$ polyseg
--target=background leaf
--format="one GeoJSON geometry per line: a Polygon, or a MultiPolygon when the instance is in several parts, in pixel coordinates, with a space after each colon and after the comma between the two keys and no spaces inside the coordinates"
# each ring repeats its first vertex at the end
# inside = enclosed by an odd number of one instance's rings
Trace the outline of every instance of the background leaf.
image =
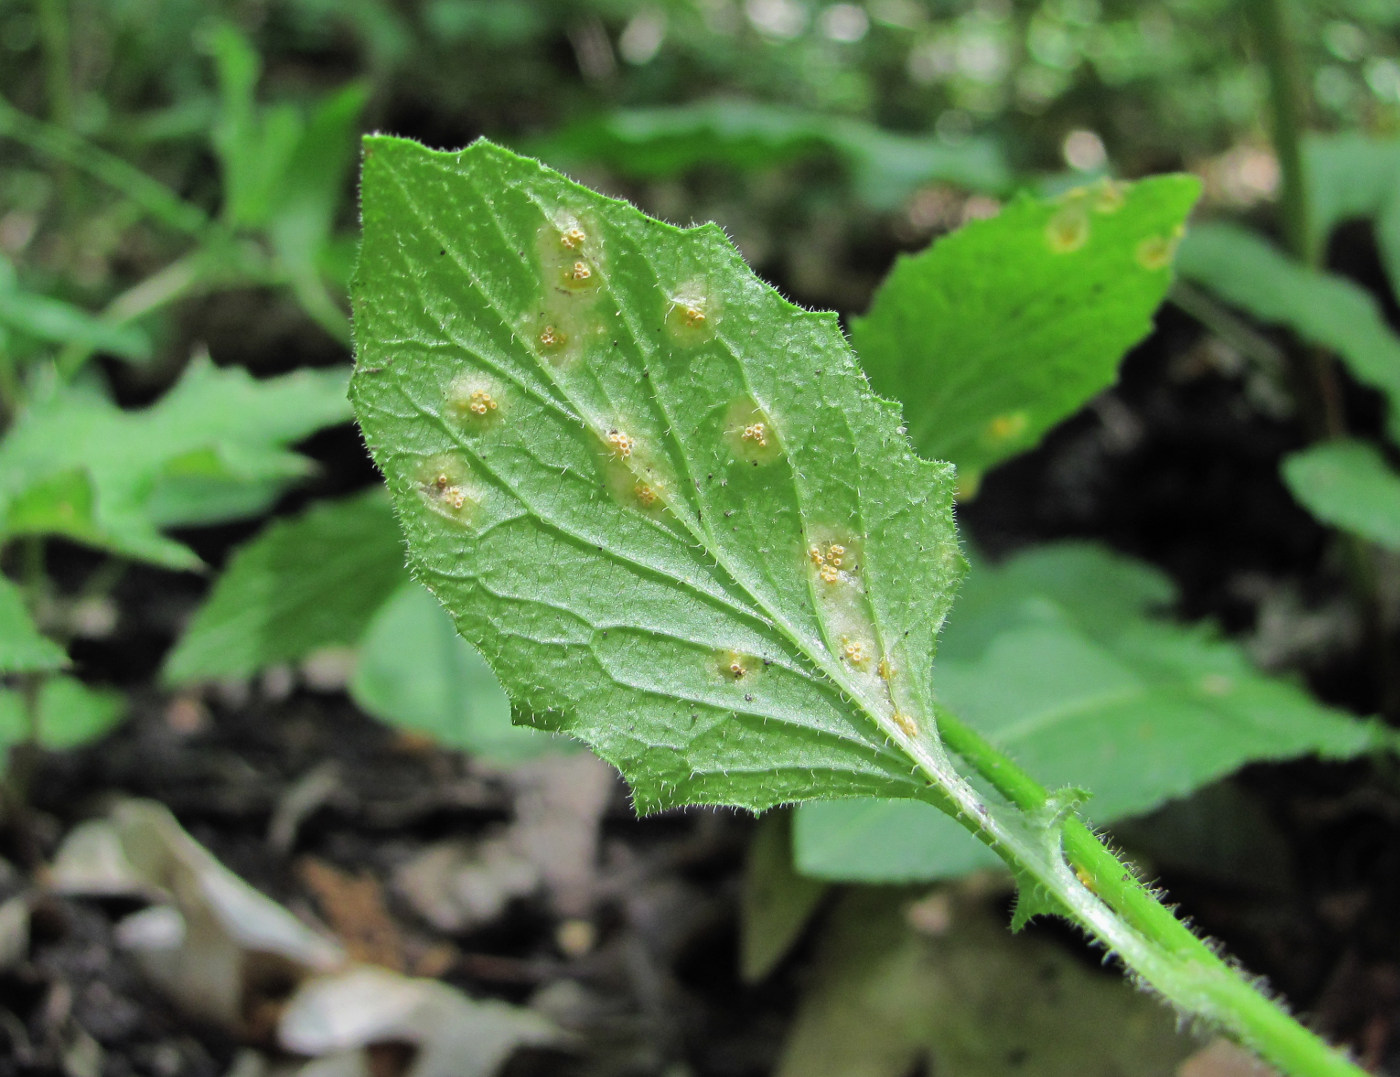
{"type": "Polygon", "coordinates": [[[1353,440],[1323,442],[1287,457],[1282,466],[1283,477],[1293,495],[1316,518],[1329,525],[1351,533],[1391,550],[1400,552],[1400,474],[1390,466],[1376,446],[1353,440]]]}
{"type": "Polygon", "coordinates": [[[1178,255],[1178,267],[1182,276],[1203,286],[1267,324],[1285,326],[1307,341],[1335,352],[1358,380],[1383,392],[1389,400],[1388,428],[1392,438],[1400,442],[1400,338],[1390,331],[1380,308],[1369,292],[1344,278],[1308,269],[1251,232],[1235,225],[1215,223],[1194,227],[1178,255]]]}
{"type": "Polygon", "coordinates": [[[1124,352],[1148,333],[1169,284],[1172,251],[1201,185],[1191,176],[1165,176],[1130,184],[1106,183],[1076,190],[1049,202],[1019,197],[993,219],[971,222],[919,254],[899,259],[864,317],[852,319],[851,338],[876,391],[905,400],[911,437],[924,455],[954,461],[966,478],[1035,445],[1046,431],[1114,381],[1124,352]]]}
{"type": "Polygon", "coordinates": [[[250,674],[275,663],[296,660],[323,646],[357,644],[380,607],[404,584],[402,543],[390,509],[379,489],[355,497],[320,503],[297,518],[275,522],[237,551],[166,662],[164,677],[170,683],[250,674]]]}
{"type": "Polygon", "coordinates": [[[799,874],[794,870],[791,837],[792,812],[787,809],[777,809],[763,815],[748,846],[741,899],[741,975],[746,982],[753,983],[764,979],[789,951],[813,916],[828,888],[826,884],[799,874]]]}
{"type": "Polygon", "coordinates": [[[173,568],[197,568],[200,562],[187,547],[160,534],[159,527],[214,523],[263,510],[289,481],[307,474],[309,462],[285,446],[348,416],[343,369],[306,370],[258,382],[242,369],[217,369],[206,359],[195,359],[167,395],[143,410],[123,411],[95,391],[58,385],[23,411],[0,445],[0,535],[52,533],[173,568]]]}
{"type": "Polygon", "coordinates": [[[1350,220],[1367,219],[1374,221],[1377,244],[1393,290],[1400,298],[1400,139],[1375,139],[1356,132],[1342,132],[1333,134],[1313,134],[1304,139],[1304,162],[1310,185],[1310,230],[1323,242],[1337,226],[1350,220]]]}
{"type": "MultiPolygon", "coordinates": [[[[127,703],[123,693],[92,688],[71,677],[57,676],[46,679],[40,687],[37,699],[38,743],[42,748],[58,751],[72,748],[96,739],[111,730],[126,713],[127,703]]],[[[4,689],[0,691],[0,746],[7,747],[22,743],[28,736],[28,724],[23,697],[18,690],[4,689]]]]}
{"type": "Polygon", "coordinates": [[[68,664],[68,658],[63,648],[53,641],[42,635],[28,611],[21,590],[6,577],[0,575],[0,674],[11,674],[49,671],[61,668],[68,664]]]}
{"type": "Polygon", "coordinates": [[[363,710],[390,725],[428,735],[444,746],[469,751],[490,761],[511,762],[565,746],[561,741],[536,730],[511,725],[510,703],[479,653],[458,635],[452,621],[433,596],[416,582],[406,581],[375,615],[360,642],[358,659],[350,687],[351,696],[363,710]]]}
{"type": "MultiPolygon", "coordinates": [[[[944,634],[936,669],[939,699],[1048,784],[1088,788],[1093,794],[1083,813],[1099,825],[1144,812],[1227,774],[1246,762],[1311,754],[1334,757],[1353,756],[1389,742],[1381,727],[1321,706],[1301,688],[1253,669],[1237,646],[1218,638],[1209,626],[1176,624],[1151,614],[1173,595],[1167,579],[1144,565],[1089,545],[1063,544],[1032,549],[998,566],[979,565],[970,576],[944,634]]],[[[925,804],[864,800],[801,805],[793,839],[800,870],[820,877],[874,881],[902,881],[954,876],[998,860],[937,810],[925,804]]]]}
{"type": "Polygon", "coordinates": [[[951,520],[951,468],[917,459],[900,433],[898,409],[869,395],[834,316],[800,311],[756,279],[717,227],[678,231],[485,142],[458,153],[436,153],[404,140],[367,138],[362,196],[365,241],[354,291],[358,355],[352,390],[358,415],[406,530],[415,574],[432,587],[497,673],[519,712],[539,726],[575,734],[624,771],[640,812],[684,803],[725,803],[755,808],[833,792],[923,795],[900,742],[928,747],[933,640],[962,567],[951,520]]]}
{"type": "Polygon", "coordinates": [[[738,170],[767,168],[792,160],[822,155],[833,156],[848,168],[859,198],[876,209],[894,209],[920,185],[938,180],[971,190],[1002,193],[1012,186],[1012,173],[998,142],[986,137],[966,138],[955,143],[886,131],[870,124],[785,106],[744,100],[709,100],[679,106],[614,110],[576,123],[531,144],[530,151],[559,166],[604,165],[623,175],[646,177],[672,176],[706,165],[738,170]]]}

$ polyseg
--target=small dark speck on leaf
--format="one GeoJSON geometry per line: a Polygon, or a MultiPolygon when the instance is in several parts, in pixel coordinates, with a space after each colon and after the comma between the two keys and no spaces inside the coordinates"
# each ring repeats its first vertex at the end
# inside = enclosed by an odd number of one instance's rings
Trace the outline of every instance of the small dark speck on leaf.
{"type": "Polygon", "coordinates": [[[439,251],[440,256],[445,256],[446,252],[445,249],[440,249],[440,253],[439,251]]]}
{"type": "Polygon", "coordinates": [[[754,696],[751,694],[745,694],[744,698],[746,702],[751,702],[754,700],[754,696]]]}

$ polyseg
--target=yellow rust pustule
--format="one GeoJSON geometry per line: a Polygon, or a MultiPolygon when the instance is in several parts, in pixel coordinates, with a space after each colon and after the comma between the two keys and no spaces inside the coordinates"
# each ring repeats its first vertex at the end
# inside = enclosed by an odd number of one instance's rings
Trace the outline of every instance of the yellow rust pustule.
{"type": "Polygon", "coordinates": [[[447,411],[467,431],[484,429],[492,424],[502,412],[502,401],[506,398],[503,390],[494,380],[471,371],[452,382],[446,394],[447,411]]]}
{"type": "Polygon", "coordinates": [[[773,418],[751,399],[745,397],[731,403],[724,416],[723,436],[732,456],[745,463],[761,466],[773,463],[782,456],[781,438],[773,418]]]}
{"type": "Polygon", "coordinates": [[[719,652],[715,659],[715,668],[720,678],[727,683],[749,683],[764,670],[764,663],[759,657],[736,650],[728,649],[719,652]]]}
{"type": "Polygon", "coordinates": [[[433,512],[456,523],[469,524],[485,501],[485,491],[475,479],[466,461],[456,455],[444,454],[424,461],[417,470],[416,486],[423,501],[433,512]]]}
{"type": "Polygon", "coordinates": [[[704,280],[697,279],[688,281],[666,294],[663,320],[667,333],[674,342],[685,347],[690,347],[712,340],[720,317],[720,305],[704,280]]]}

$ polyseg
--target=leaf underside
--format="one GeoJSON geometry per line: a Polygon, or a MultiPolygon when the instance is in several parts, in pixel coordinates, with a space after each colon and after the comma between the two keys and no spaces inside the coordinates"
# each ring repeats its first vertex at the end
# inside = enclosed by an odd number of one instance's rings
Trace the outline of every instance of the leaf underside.
{"type": "Polygon", "coordinates": [[[408,538],[411,566],[491,664],[524,722],[578,736],[625,773],[640,812],[689,803],[724,803],[759,810],[783,802],[830,795],[918,796],[926,786],[911,774],[909,750],[934,751],[930,675],[935,638],[963,569],[951,516],[952,467],[916,458],[901,430],[897,406],[872,395],[832,314],[801,311],[756,278],[717,226],[680,230],[576,185],[536,163],[482,141],[459,153],[437,153],[405,140],[374,136],[365,141],[362,256],[353,290],[358,355],[351,396],[408,538]]]}

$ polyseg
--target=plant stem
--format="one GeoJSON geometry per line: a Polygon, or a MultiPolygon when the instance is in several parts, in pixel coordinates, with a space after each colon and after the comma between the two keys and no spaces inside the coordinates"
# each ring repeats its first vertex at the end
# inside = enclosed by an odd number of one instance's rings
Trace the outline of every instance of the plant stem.
{"type": "MultiPolygon", "coordinates": [[[[1319,234],[1312,219],[1312,191],[1302,151],[1302,136],[1307,126],[1307,92],[1287,0],[1248,0],[1245,7],[1267,74],[1273,125],[1271,134],[1280,168],[1279,212],[1285,240],[1293,256],[1310,269],[1323,269],[1325,236],[1319,234]]],[[[1347,437],[1347,422],[1335,362],[1322,347],[1304,347],[1294,353],[1289,368],[1300,410],[1314,441],[1347,437]]],[[[1378,642],[1377,678],[1383,707],[1389,712],[1400,693],[1400,681],[1386,645],[1389,633],[1377,587],[1378,574],[1374,550],[1354,535],[1341,534],[1342,559],[1353,590],[1362,605],[1369,636],[1378,642]]]]}
{"type": "Polygon", "coordinates": [[[58,127],[68,128],[72,127],[73,109],[70,81],[70,46],[69,23],[65,0],[38,0],[38,21],[44,49],[45,83],[49,120],[58,127]]]}
{"type": "MultiPolygon", "coordinates": [[[[1184,1015],[1203,1019],[1232,1035],[1290,1077],[1360,1077],[1365,1072],[1294,1019],[1235,968],[1225,963],[1140,881],[1133,867],[1117,857],[1081,820],[1072,817],[1064,823],[1062,834],[1064,852],[1079,878],[1102,902],[1126,921],[1151,950],[1137,955],[1116,951],[1143,985],[1161,994],[1184,1015]]],[[[1024,813],[1044,813],[1050,797],[1048,791],[973,729],[941,708],[937,717],[943,742],[1024,813]]]]}

